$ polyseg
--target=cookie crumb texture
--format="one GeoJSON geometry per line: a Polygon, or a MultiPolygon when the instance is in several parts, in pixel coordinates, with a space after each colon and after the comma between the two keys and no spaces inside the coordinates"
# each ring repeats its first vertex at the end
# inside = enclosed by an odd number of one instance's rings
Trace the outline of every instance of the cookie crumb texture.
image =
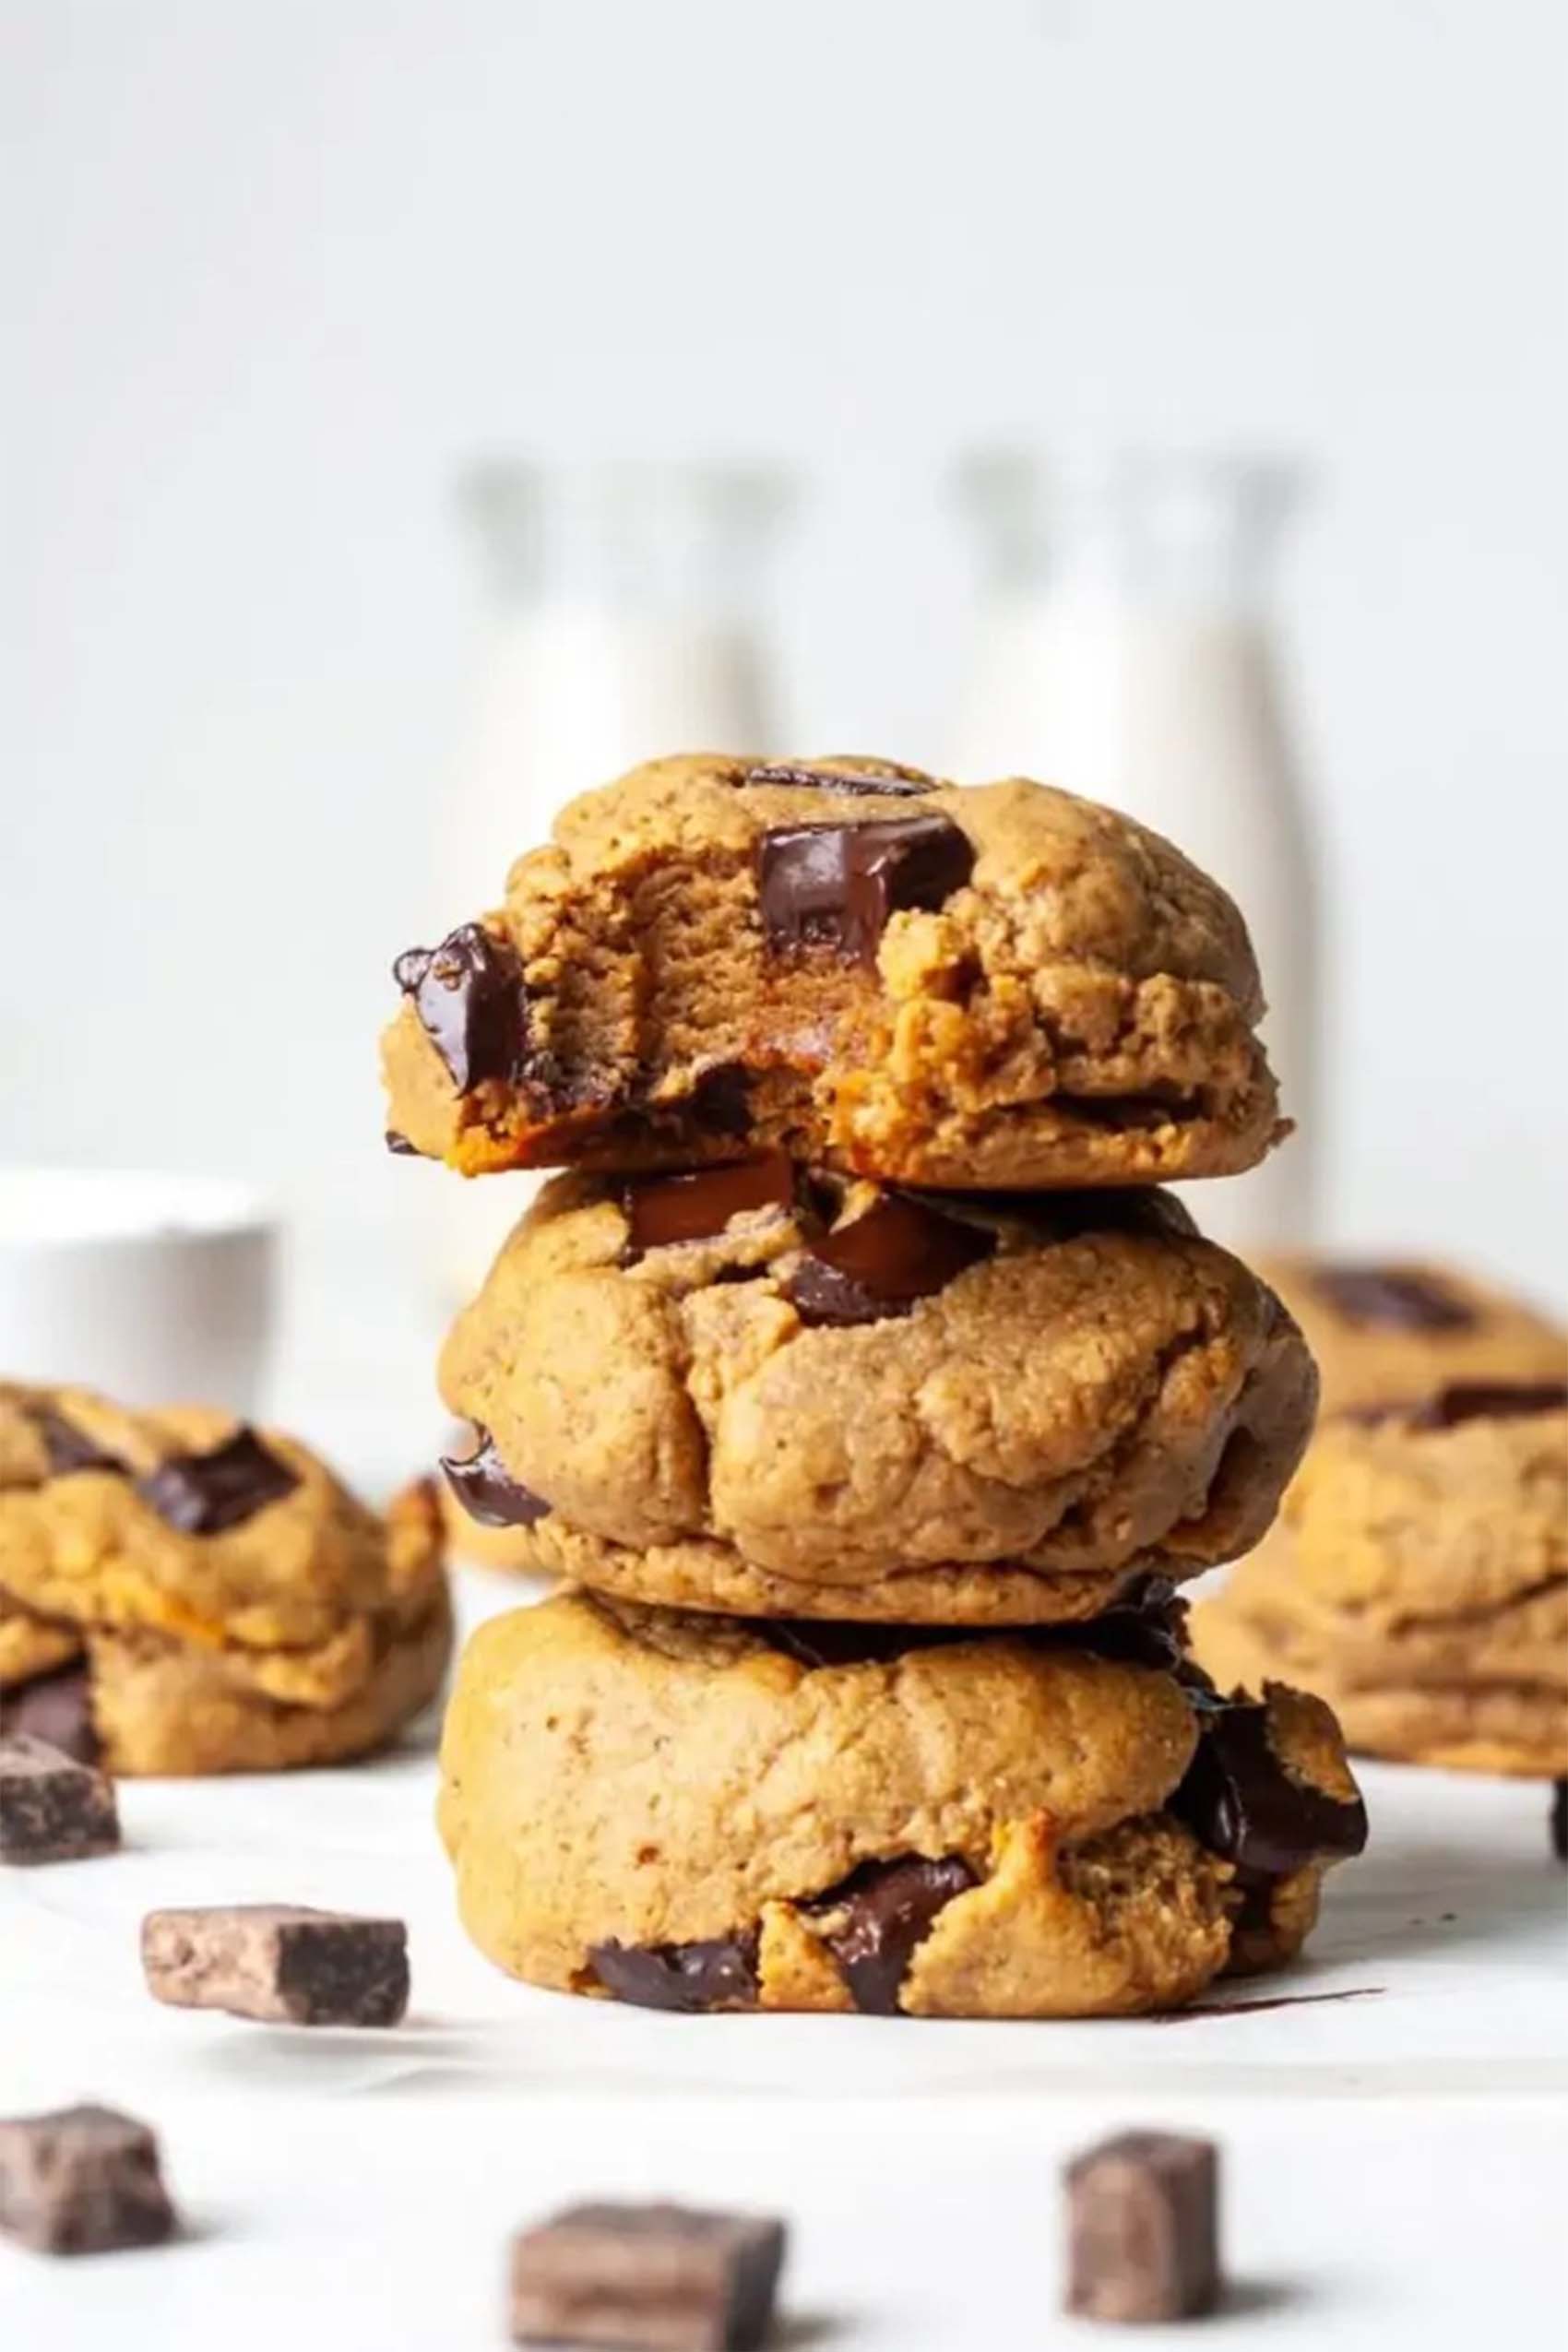
{"type": "Polygon", "coordinates": [[[1353,1748],[1371,1753],[1451,1768],[1543,1777],[1568,1772],[1568,1388],[1491,1383],[1446,1388],[1412,1408],[1340,1416],[1321,1425],[1275,1527],[1216,1597],[1194,1608],[1192,1631],[1198,1658],[1222,1682],[1279,1674],[1305,1683],[1330,1701],[1353,1748]]]}
{"type": "Polygon", "coordinates": [[[1306,1441],[1316,1399],[1313,1364],[1289,1316],[1238,1261],[1200,1240],[1182,1208],[1159,1193],[917,1199],[869,1185],[799,1179],[780,1157],[703,1175],[624,1182],[581,1175],[555,1180],[514,1233],[445,1347],[441,1378],[447,1405],[487,1433],[482,1511],[495,1504],[497,1466],[526,1493],[529,1525],[512,1530],[511,1559],[633,1599],[747,1613],[992,1624],[1085,1618],[1109,1604],[1128,1574],[1147,1568],[1179,1578],[1241,1553],[1262,1536],[1306,1441]]]}
{"type": "Polygon", "coordinates": [[[206,1408],[132,1414],[88,1392],[0,1384],[0,1733],[30,1732],[118,1775],[196,1775],[331,1763],[380,1746],[435,1694],[450,1651],[451,1630],[438,1506],[428,1484],[408,1489],[382,1517],[361,1505],[306,1448],[277,1432],[257,1433],[206,1408]]]}
{"type": "Polygon", "coordinates": [[[472,1173],[523,1166],[660,1167],[731,1158],[764,1143],[860,1173],[936,1186],[1113,1185],[1238,1172],[1255,1164],[1281,1134],[1275,1085],[1256,1035],[1264,1004],[1246,926],[1227,896],[1167,842],[1122,815],[1026,778],[964,789],[871,759],[767,768],[707,755],[658,760],[567,805],[548,845],[517,860],[500,909],[397,959],[403,1005],[383,1041],[390,1129],[406,1147],[472,1173]]]}
{"type": "Polygon", "coordinates": [[[1182,2004],[1224,1970],[1269,1967],[1293,1955],[1313,1922],[1322,1871],[1364,1838],[1364,1817],[1328,1710],[1293,1692],[1242,1709],[1266,1734],[1262,1775],[1206,1788],[1192,1779],[1207,1710],[1228,1713],[1200,1681],[1107,1658],[1046,1637],[880,1636],[856,1656],[852,1630],[837,1627],[821,1657],[781,1630],[567,1594],[483,1625],[466,1649],[443,1739],[440,1821],[468,1932],[499,1966],[534,1983],[672,2010],[771,2009],[986,2017],[1132,2014],[1182,2004]]]}

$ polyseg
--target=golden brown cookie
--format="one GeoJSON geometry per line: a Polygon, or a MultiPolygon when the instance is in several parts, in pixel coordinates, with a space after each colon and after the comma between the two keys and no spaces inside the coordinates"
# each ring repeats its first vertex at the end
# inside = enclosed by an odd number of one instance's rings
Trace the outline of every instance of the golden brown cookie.
{"type": "Polygon", "coordinates": [[[1122,815],[1026,778],[961,789],[875,759],[765,766],[708,755],[658,760],[567,805],[548,845],[518,859],[499,909],[397,962],[405,1003],[384,1040],[391,1140],[470,1173],[514,1167],[688,1165],[778,1145],[796,1158],[925,1185],[1004,1187],[1119,1185],[1233,1172],[1254,1165],[1280,1133],[1275,1086],[1256,1034],[1264,1005],[1246,927],[1229,899],[1167,842],[1122,815]]]}
{"type": "Polygon", "coordinates": [[[1448,1382],[1530,1382],[1568,1378],[1568,1338],[1562,1327],[1514,1297],[1454,1268],[1414,1260],[1342,1261],[1298,1254],[1263,1257],[1256,1262],[1259,1274],[1276,1289],[1300,1325],[1319,1365],[1324,1414],[1351,1407],[1420,1399],[1448,1382]]]}
{"type": "Polygon", "coordinates": [[[130,1414],[85,1391],[0,1386],[0,1725],[91,1744],[113,1773],[201,1774],[328,1762],[381,1745],[435,1693],[451,1644],[436,1497],[427,1485],[408,1490],[383,1519],[363,1507],[297,1442],[200,1408],[130,1414]]]}
{"type": "Polygon", "coordinates": [[[1568,1772],[1568,1386],[1461,1384],[1408,1410],[1344,1415],[1322,1424],[1271,1535],[1194,1614],[1194,1646],[1220,1683],[1277,1672],[1297,1679],[1330,1699],[1354,1748],[1412,1761],[1488,1772],[1550,1776],[1568,1772]]]}
{"type": "Polygon", "coordinates": [[[1114,2015],[1180,2005],[1226,1968],[1272,1966],[1293,1954],[1312,1924],[1324,1868],[1360,1847],[1366,1821],[1328,1709],[1297,1693],[1273,1691],[1265,1704],[1223,1706],[1180,1659],[1179,1610],[1158,1589],[1080,1635],[975,1636],[750,1622],[629,1607],[571,1591],[482,1625],[465,1651],[443,1738],[440,1820],[468,1931],[496,1964],[530,1982],[678,2010],[806,2009],[965,2016],[1114,2015]]]}
{"type": "Polygon", "coordinates": [[[484,1433],[476,1460],[448,1466],[458,1492],[491,1526],[519,1521],[517,1559],[632,1598],[719,1610],[952,1622],[1040,1621],[1092,1615],[1139,1568],[1183,1577],[1247,1549],[1265,1528],[1311,1427],[1315,1391],[1310,1357],[1276,1300],[1238,1261],[1200,1240],[1184,1210],[1161,1193],[927,1197],[807,1179],[777,1155],[670,1179],[556,1179],[523,1219],[447,1341],[441,1371],[445,1402],[484,1433]]]}

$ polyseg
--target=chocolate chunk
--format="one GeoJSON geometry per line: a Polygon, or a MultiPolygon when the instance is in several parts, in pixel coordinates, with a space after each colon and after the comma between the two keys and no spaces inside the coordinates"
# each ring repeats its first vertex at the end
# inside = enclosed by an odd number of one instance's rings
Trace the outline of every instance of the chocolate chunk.
{"type": "Polygon", "coordinates": [[[647,1947],[627,1946],[612,1941],[591,1947],[589,1957],[600,1984],[619,1999],[644,2007],[689,2013],[755,2007],[758,1992],[756,1937],[753,1934],[647,1947]]]}
{"type": "Polygon", "coordinates": [[[460,1093],[488,1080],[513,1084],[522,1075],[527,1049],[526,995],[520,963],[512,946],[476,923],[457,928],[434,949],[411,949],[398,957],[392,970],[399,987],[412,1001],[420,1021],[460,1093]]]}
{"type": "Polygon", "coordinates": [[[785,1292],[807,1324],[856,1325],[907,1313],[919,1299],[934,1294],[964,1270],[992,1253],[995,1234],[946,1217],[905,1195],[889,1193],[862,1216],[817,1241],[786,1281],[785,1292]]]}
{"type": "Polygon", "coordinates": [[[962,1856],[931,1859],[910,1855],[892,1861],[871,1861],[858,1867],[838,1886],[798,1907],[807,1918],[821,1919],[844,1915],[823,1930],[823,1940],[839,1963],[857,2009],[867,2014],[897,2014],[898,1996],[913,1953],[928,1935],[940,1911],[955,1897],[977,1884],[976,1875],[962,1856]]]}
{"type": "Polygon", "coordinates": [[[1367,1836],[1366,1812],[1361,1800],[1337,1800],[1292,1776],[1278,1758],[1268,1735],[1266,1706],[1238,1702],[1206,1715],[1197,1751],[1169,1806],[1209,1851],[1253,1872],[1273,1876],[1289,1875],[1318,1859],[1350,1857],[1362,1851],[1367,1836]]]}
{"type": "Polygon", "coordinates": [[[385,1145],[389,1153],[398,1156],[422,1156],[407,1136],[398,1131],[391,1128],[385,1130],[385,1145]]]}
{"type": "Polygon", "coordinates": [[[767,944],[776,951],[826,949],[847,960],[873,966],[881,935],[892,912],[911,908],[936,909],[968,881],[974,863],[974,849],[962,830],[945,816],[928,815],[853,825],[778,828],[764,833],[757,850],[759,901],[767,944]]]}
{"type": "Polygon", "coordinates": [[[750,1131],[750,1073],[742,1062],[731,1061],[712,1063],[700,1074],[683,1108],[692,1123],[707,1134],[728,1136],[744,1136],[750,1131]]]}
{"type": "Polygon", "coordinates": [[[83,2105],[34,2116],[0,2120],[0,2229],[33,2250],[62,2256],[153,2246],[172,2236],[176,2219],[160,2172],[158,2144],[148,2128],[108,2108],[83,2105]]]}
{"type": "Polygon", "coordinates": [[[1348,1265],[1322,1267],[1313,1274],[1314,1288],[1343,1316],[1353,1323],[1418,1331],[1433,1331],[1468,1327],[1477,1320],[1472,1310],[1462,1299],[1431,1277],[1400,1268],[1348,1265]]]}
{"type": "Polygon", "coordinates": [[[795,1203],[795,1177],[791,1163],[782,1152],[768,1152],[747,1159],[667,1177],[629,1180],[623,1188],[623,1204],[629,1226],[629,1246],[639,1254],[650,1249],[721,1235],[732,1216],[775,1207],[788,1211],[795,1203]]]}
{"type": "Polygon", "coordinates": [[[1513,1383],[1493,1381],[1448,1384],[1423,1402],[1413,1417],[1414,1425],[1425,1429],[1450,1429],[1473,1420],[1525,1418],[1568,1408],[1568,1384],[1561,1382],[1513,1383]]]}
{"type": "Polygon", "coordinates": [[[824,1620],[797,1621],[749,1620],[752,1630],[812,1670],[872,1663],[887,1663],[921,1649],[980,1638],[975,1629],[911,1626],[824,1620]]]}
{"type": "Polygon", "coordinates": [[[1555,1780],[1550,1819],[1550,1836],[1553,1851],[1559,1860],[1568,1862],[1568,1777],[1555,1780]]]}
{"type": "Polygon", "coordinates": [[[548,1515],[552,1504],[510,1476],[489,1432],[476,1428],[476,1449],[467,1456],[441,1456],[440,1466],[455,1496],[471,1518],[490,1527],[529,1526],[548,1515]]]}
{"type": "Polygon", "coordinates": [[[1210,2141],[1156,2132],[1136,2132],[1120,2135],[1082,2153],[1065,2171],[1068,2272],[1066,2310],[1091,2319],[1125,2322],[1157,2322],[1199,2316],[1215,2309],[1220,2287],[1218,2222],[1218,2153],[1210,2141]]]}
{"type": "Polygon", "coordinates": [[[292,1491],[301,1483],[297,1473],[269,1449],[248,1426],[242,1426],[228,1439],[206,1452],[170,1455],[135,1484],[137,1492],[168,1525],[181,1533],[212,1536],[234,1527],[292,1491]]]}
{"type": "Polygon", "coordinates": [[[29,1733],[9,1733],[0,1740],[0,1862],[23,1865],[86,1859],[113,1851],[121,1843],[114,1788],[106,1776],[29,1733]]]}
{"type": "Polygon", "coordinates": [[[816,790],[853,796],[916,797],[927,795],[937,788],[932,780],[901,769],[886,776],[865,771],[848,771],[839,773],[801,766],[783,764],[753,767],[741,778],[741,786],[771,785],[816,790]]]}
{"type": "Polygon", "coordinates": [[[514,2238],[510,2271],[510,2333],[516,2343],[646,2348],[647,2352],[754,2352],[769,2334],[775,2296],[786,2249],[786,2227],[777,2218],[659,2205],[586,2204],[564,2211],[514,2238]]]}
{"type": "Polygon", "coordinates": [[[142,1924],[141,1953],[146,1984],[156,1999],[171,2005],[218,2009],[240,2017],[303,2025],[391,2026],[403,2018],[410,1990],[406,1929],[401,1921],[327,1912],[301,1907],[244,1905],[150,1912],[142,1924]]]}
{"type": "Polygon", "coordinates": [[[1091,1620],[1053,1629],[1061,1645],[1083,1648],[1107,1660],[1175,1672],[1187,1663],[1187,1606],[1168,1578],[1146,1573],[1131,1580],[1109,1608],[1091,1620]]]}
{"type": "Polygon", "coordinates": [[[49,1408],[34,1408],[30,1416],[44,1444],[50,1474],[57,1478],[89,1470],[126,1476],[128,1467],[121,1458],[106,1451],[67,1418],[49,1408]]]}
{"type": "Polygon", "coordinates": [[[0,1693],[0,1736],[28,1735],[53,1747],[80,1764],[96,1764],[101,1750],[93,1717],[90,1676],[83,1664],[74,1662],[0,1693]]]}

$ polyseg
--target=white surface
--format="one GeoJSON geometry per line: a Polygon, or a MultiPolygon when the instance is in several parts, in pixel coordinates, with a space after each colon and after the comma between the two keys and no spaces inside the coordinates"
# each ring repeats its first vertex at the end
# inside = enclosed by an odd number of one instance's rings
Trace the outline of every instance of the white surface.
{"type": "MultiPolygon", "coordinates": [[[[1540,1788],[1371,1767],[1372,1849],[1334,1878],[1310,1962],[1282,1978],[1222,1990],[1222,2001],[1377,1990],[1238,2015],[1088,2025],[955,2025],[858,2019],[675,2018],[529,1991],[493,1972],[463,1940],[430,1823],[434,1760],[422,1745],[359,1772],[122,1788],[126,1850],[100,1862],[0,1876],[0,2111],[101,2097],[155,2122],[195,2234],[173,2251],[60,2267],[0,2246],[3,2340],[70,2351],[192,2342],[220,2324],[224,2352],[274,2352],[280,2327],[341,2352],[435,2352],[499,2341],[496,2274],[507,2230],[562,2200],[588,2192],[672,2194],[781,2207],[798,2226],[786,2342],[982,2352],[1051,2338],[1057,2299],[1056,2172],[1063,2153],[1107,2131],[1147,2120],[1217,2132],[1227,2151],[1229,2263],[1244,2287],[1220,2337],[1239,2349],[1310,2339],[1332,2321],[1336,2346],[1537,2342],[1561,2295],[1561,2168],[1568,2100],[1565,1880],[1550,1857],[1540,1788]],[[151,2004],[138,1978],[137,1923],[159,1904],[273,1898],[398,1913],[410,1920],[415,1997],[404,2027],[380,2035],[268,2029],[151,2004]]],[[[495,1607],[505,1588],[476,1579],[469,1610],[495,1607]]]]}
{"type": "Polygon", "coordinates": [[[18,329],[5,367],[11,618],[0,889],[0,1156],[53,1151],[227,1165],[303,1194],[330,1184],[361,1218],[407,1192],[407,1170],[379,1167],[373,1036],[389,1004],[386,961],[445,916],[426,844],[478,688],[479,588],[452,513],[457,471],[484,450],[774,452],[818,476],[782,573],[784,749],[872,748],[927,759],[953,711],[968,624],[967,545],[940,482],[956,452],[998,434],[1230,444],[1301,452],[1317,477],[1284,586],[1284,618],[1330,877],[1327,1165],[1340,1237],[1454,1248],[1549,1290],[1568,1282],[1560,1190],[1568,1123],[1542,1028],[1560,996],[1568,703],[1560,684],[1568,385],[1561,117],[1568,11],[1548,0],[801,0],[785,11],[710,0],[0,0],[5,265],[18,329]]]}

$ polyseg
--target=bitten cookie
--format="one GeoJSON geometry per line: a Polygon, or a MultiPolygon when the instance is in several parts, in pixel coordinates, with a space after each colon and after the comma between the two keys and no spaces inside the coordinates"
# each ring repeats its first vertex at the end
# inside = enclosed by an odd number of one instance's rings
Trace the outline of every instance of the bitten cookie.
{"type": "Polygon", "coordinates": [[[130,1414],[85,1391],[0,1386],[0,1729],[30,1731],[125,1775],[205,1774],[327,1763],[382,1745],[436,1693],[450,1648],[450,1618],[435,1496],[428,1486],[409,1489],[382,1518],[359,1504],[303,1445],[200,1408],[130,1414]]]}
{"type": "Polygon", "coordinates": [[[1195,1651],[1221,1684],[1277,1673],[1299,1679],[1332,1702],[1353,1748],[1410,1761],[1493,1773],[1550,1776],[1568,1773],[1568,1386],[1451,1385],[1420,1407],[1344,1415],[1322,1425],[1273,1531],[1216,1597],[1194,1610],[1195,1651]]]}
{"type": "Polygon", "coordinates": [[[1329,1711],[1319,1701],[1277,1687],[1262,1704],[1224,1705],[1180,1657],[1180,1607],[1158,1590],[1075,1634],[984,1636],[735,1621],[624,1605],[574,1591],[482,1625],[465,1651],[444,1733],[439,1817],[468,1931],[492,1960],[528,1981],[677,2010],[792,2009],[960,2016],[1063,2016],[1130,2013],[1182,2004],[1224,1969],[1270,1966],[1292,1955],[1313,1923],[1323,1869],[1363,1843],[1366,1820],[1329,1711]]]}
{"type": "Polygon", "coordinates": [[[658,761],[567,805],[551,843],[516,862],[501,909],[398,959],[405,1004],[384,1040],[391,1142],[472,1173],[512,1167],[690,1165],[767,1146],[879,1178],[944,1186],[1017,1187],[1141,1183],[1249,1169],[1283,1130],[1257,1028],[1265,1007],[1247,930],[1230,900],[1168,843],[1123,815],[1025,778],[962,789],[876,759],[772,766],[695,755],[658,761]]]}
{"type": "Polygon", "coordinates": [[[1161,1193],[927,1197],[805,1178],[779,1154],[670,1179],[556,1179],[516,1230],[444,1350],[445,1399],[484,1432],[474,1459],[447,1466],[457,1491],[482,1523],[522,1523],[530,1563],[636,1598],[733,1611],[961,1622],[1042,1621],[1092,1615],[1139,1568],[1182,1577],[1248,1549],[1266,1528],[1310,1430],[1316,1391],[1310,1357],[1277,1301],[1238,1261],[1200,1240],[1184,1210],[1161,1193]]]}
{"type": "Polygon", "coordinates": [[[1278,1293],[1300,1325],[1319,1365],[1324,1411],[1418,1399],[1452,1382],[1532,1382],[1568,1379],[1568,1339],[1562,1328],[1521,1301],[1455,1269],[1415,1261],[1343,1262],[1298,1255],[1259,1258],[1256,1268],[1278,1293]]]}

